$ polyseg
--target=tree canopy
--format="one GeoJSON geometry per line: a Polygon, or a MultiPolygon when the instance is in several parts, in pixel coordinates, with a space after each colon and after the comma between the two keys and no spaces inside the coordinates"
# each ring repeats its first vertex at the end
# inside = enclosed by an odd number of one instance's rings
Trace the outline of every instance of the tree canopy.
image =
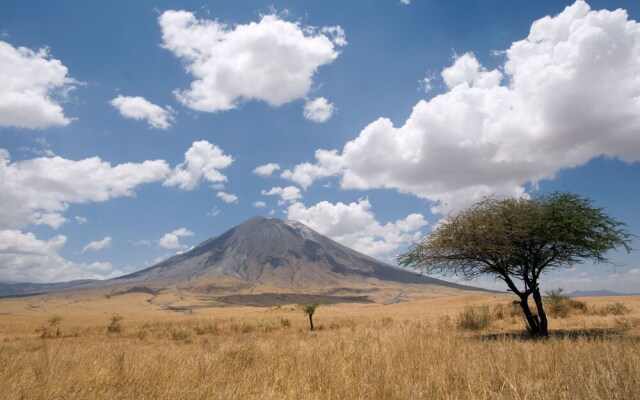
{"type": "Polygon", "coordinates": [[[534,198],[503,198],[489,197],[467,209],[446,218],[435,230],[398,257],[398,261],[403,265],[421,269],[425,272],[460,276],[470,279],[485,275],[493,276],[505,282],[510,290],[518,296],[533,335],[547,335],[547,323],[539,287],[539,280],[543,272],[569,267],[591,260],[596,263],[609,263],[608,251],[620,247],[630,252],[632,235],[626,229],[626,224],[606,214],[602,208],[593,207],[591,200],[572,193],[556,193],[534,198]],[[529,311],[528,298],[531,294],[535,300],[538,316],[529,311]]]}

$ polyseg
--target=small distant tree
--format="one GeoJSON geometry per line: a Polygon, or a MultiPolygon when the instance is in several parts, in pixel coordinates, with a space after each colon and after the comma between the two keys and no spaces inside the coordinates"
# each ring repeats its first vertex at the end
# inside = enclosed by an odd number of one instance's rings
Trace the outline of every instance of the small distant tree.
{"type": "Polygon", "coordinates": [[[469,279],[485,275],[504,281],[510,290],[520,298],[519,302],[533,336],[548,336],[548,323],[539,286],[542,273],[583,263],[586,259],[598,263],[608,263],[607,252],[621,246],[629,253],[632,235],[625,229],[626,225],[604,213],[602,208],[593,207],[590,200],[571,193],[553,193],[539,198],[488,198],[457,214],[447,217],[439,227],[398,257],[399,263],[433,273],[457,275],[469,279]],[[537,314],[531,311],[528,300],[533,295],[537,314]]]}
{"type": "Polygon", "coordinates": [[[310,303],[302,303],[298,304],[298,308],[302,310],[302,311],[309,316],[310,330],[313,331],[314,329],[313,320],[313,316],[316,310],[319,306],[319,302],[312,302],[310,303]]]}

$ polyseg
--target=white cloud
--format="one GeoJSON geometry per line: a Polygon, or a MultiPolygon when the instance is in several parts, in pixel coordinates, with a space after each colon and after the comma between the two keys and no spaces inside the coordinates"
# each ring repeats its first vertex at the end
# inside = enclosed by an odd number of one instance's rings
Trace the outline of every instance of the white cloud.
{"type": "Polygon", "coordinates": [[[180,244],[179,239],[181,237],[193,236],[193,232],[192,232],[185,228],[181,228],[169,233],[164,234],[162,238],[158,240],[158,245],[163,248],[170,249],[187,248],[187,246],[180,244]]]}
{"type": "Polygon", "coordinates": [[[329,103],[327,99],[323,97],[320,97],[313,100],[309,101],[305,104],[303,114],[306,119],[319,123],[323,123],[329,120],[332,116],[335,109],[334,105],[331,103],[329,103]]]}
{"type": "Polygon", "coordinates": [[[213,183],[226,182],[228,178],[219,171],[229,166],[234,162],[233,157],[224,154],[223,150],[217,146],[204,140],[202,141],[194,142],[190,148],[185,154],[185,162],[178,165],[162,185],[167,186],[177,186],[184,190],[191,190],[196,188],[201,180],[205,180],[213,183]]]}
{"type": "Polygon", "coordinates": [[[273,173],[281,168],[279,164],[275,163],[269,163],[256,167],[253,171],[253,173],[260,176],[267,177],[271,176],[273,173]]]}
{"type": "Polygon", "coordinates": [[[75,81],[67,76],[68,70],[59,60],[51,58],[47,47],[35,51],[22,47],[16,48],[4,41],[0,41],[0,126],[10,126],[34,129],[40,129],[55,126],[67,126],[71,120],[65,116],[62,108],[55,99],[56,95],[63,98],[66,93],[74,88],[75,81]]]}
{"type": "Polygon", "coordinates": [[[367,199],[362,199],[357,202],[346,204],[339,202],[335,204],[324,201],[308,208],[298,202],[288,206],[288,218],[302,223],[344,245],[371,256],[376,257],[386,255],[419,239],[421,235],[420,229],[427,225],[427,222],[421,214],[410,214],[406,218],[384,224],[377,221],[371,210],[371,205],[367,199]]]}
{"type": "Polygon", "coordinates": [[[286,203],[293,203],[302,198],[301,192],[299,188],[293,186],[289,186],[284,188],[280,187],[273,187],[267,191],[265,190],[261,191],[261,195],[272,196],[278,196],[281,198],[278,202],[279,206],[286,203]]]}
{"type": "Polygon", "coordinates": [[[576,270],[580,268],[583,272],[578,273],[574,272],[568,272],[564,270],[555,271],[547,275],[541,285],[547,290],[562,287],[568,292],[576,290],[611,290],[623,293],[637,293],[640,286],[640,269],[634,268],[627,271],[622,268],[604,267],[602,266],[592,267],[585,265],[583,266],[576,266],[576,270]]]}
{"type": "Polygon", "coordinates": [[[62,235],[58,235],[46,241],[38,239],[34,234],[29,232],[25,233],[17,230],[0,230],[0,276],[0,280],[6,281],[29,282],[52,282],[67,281],[77,279],[105,279],[114,277],[124,274],[124,271],[115,269],[108,263],[75,263],[64,259],[57,253],[65,246],[67,238],[62,235]]]}
{"type": "Polygon", "coordinates": [[[428,93],[432,91],[433,90],[435,86],[434,82],[436,78],[434,74],[430,73],[428,73],[423,79],[419,81],[419,87],[424,93],[428,93]]]}
{"type": "Polygon", "coordinates": [[[317,161],[315,164],[307,163],[303,163],[296,166],[291,170],[286,170],[282,172],[281,177],[292,181],[302,186],[305,190],[312,184],[314,180],[338,174],[343,169],[342,164],[343,160],[336,150],[329,151],[319,149],[321,150],[316,150],[315,155],[317,161]]]}
{"type": "Polygon", "coordinates": [[[46,212],[34,212],[29,218],[29,223],[36,225],[47,225],[53,228],[53,229],[57,229],[64,224],[67,220],[62,214],[55,212],[50,213],[46,212]]]}
{"type": "Polygon", "coordinates": [[[220,210],[216,207],[213,207],[206,215],[211,217],[215,217],[219,215],[220,214],[220,210]]]}
{"type": "Polygon", "coordinates": [[[283,20],[275,15],[264,15],[259,22],[229,26],[214,20],[197,19],[193,13],[185,11],[166,11],[158,19],[162,32],[164,47],[183,60],[186,70],[195,78],[189,89],[175,91],[177,99],[186,106],[198,111],[215,112],[236,108],[241,100],[262,100],[275,107],[306,96],[311,87],[313,75],[320,66],[331,63],[340,54],[335,47],[345,45],[344,31],[339,27],[324,27],[319,30],[283,20]]]}
{"type": "Polygon", "coordinates": [[[169,105],[163,108],[150,102],[143,97],[124,96],[120,95],[112,100],[110,104],[118,110],[123,117],[138,120],[146,120],[149,125],[153,128],[160,129],[169,129],[175,120],[174,116],[175,112],[169,105]]]}
{"type": "Polygon", "coordinates": [[[266,203],[263,201],[257,201],[252,203],[255,208],[264,208],[266,207],[266,203]]]}
{"type": "MultiPolygon", "coordinates": [[[[139,185],[163,181],[164,186],[178,186],[183,189],[188,190],[195,188],[202,179],[211,182],[222,182],[228,179],[217,170],[226,167],[233,162],[233,157],[224,154],[220,148],[206,141],[194,142],[185,155],[185,161],[171,170],[167,162],[163,160],[145,161],[141,163],[125,163],[113,166],[108,162],[96,157],[75,161],[56,156],[35,158],[17,162],[11,162],[8,151],[0,148],[0,229],[21,228],[30,223],[38,225],[45,224],[57,229],[67,221],[63,214],[71,204],[80,204],[92,202],[103,202],[116,197],[135,196],[135,190],[139,185]]],[[[75,220],[81,224],[87,221],[80,217],[75,220]]]]}
{"type": "Polygon", "coordinates": [[[629,163],[640,161],[640,24],[630,20],[624,10],[591,11],[586,2],[578,1],[557,16],[544,18],[533,23],[528,38],[512,44],[505,54],[504,72],[484,69],[473,54],[464,54],[441,73],[448,90],[430,100],[418,102],[403,125],[396,128],[389,119],[381,118],[367,125],[355,139],[346,143],[341,152],[316,151],[317,163],[302,163],[281,175],[307,188],[315,179],[333,175],[341,176],[341,187],[347,189],[389,188],[433,201],[435,212],[444,212],[467,205],[491,193],[513,195],[523,194],[525,183],[535,184],[544,179],[553,179],[559,170],[581,166],[598,156],[613,157],[629,163]],[[317,155],[332,154],[330,163],[317,155]]]}
{"type": "Polygon", "coordinates": [[[79,204],[91,202],[103,202],[113,198],[134,195],[134,189],[139,185],[164,179],[170,171],[168,164],[164,160],[146,161],[139,163],[126,163],[113,166],[97,157],[74,161],[57,156],[36,158],[17,162],[11,162],[8,151],[0,148],[0,228],[21,228],[29,223],[46,224],[56,229],[67,220],[61,215],[72,203],[79,204]]]}
{"type": "Polygon", "coordinates": [[[75,218],[76,222],[80,225],[84,224],[84,223],[88,222],[87,218],[76,215],[75,218]]]}
{"type": "Polygon", "coordinates": [[[95,251],[101,250],[110,247],[112,243],[112,238],[108,236],[101,240],[95,241],[93,241],[87,244],[81,251],[81,253],[84,253],[90,250],[95,251]]]}
{"type": "Polygon", "coordinates": [[[411,1],[412,0],[400,0],[400,3],[405,5],[409,5],[411,1]]]}
{"type": "Polygon", "coordinates": [[[215,195],[224,201],[225,203],[229,203],[229,204],[238,202],[238,198],[236,195],[220,191],[215,195]]]}

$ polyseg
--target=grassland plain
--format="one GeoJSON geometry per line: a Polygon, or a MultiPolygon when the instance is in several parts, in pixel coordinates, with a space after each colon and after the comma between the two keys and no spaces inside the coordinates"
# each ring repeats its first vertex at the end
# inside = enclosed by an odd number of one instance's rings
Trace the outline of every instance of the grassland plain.
{"type": "Polygon", "coordinates": [[[551,319],[553,335],[546,340],[523,339],[524,322],[517,314],[508,312],[510,297],[498,295],[473,295],[438,298],[390,305],[365,304],[321,306],[314,317],[318,329],[310,333],[306,316],[292,305],[275,308],[238,307],[201,309],[192,316],[161,310],[149,309],[144,294],[130,294],[113,301],[76,302],[58,296],[0,300],[0,399],[421,399],[640,399],[640,297],[594,298],[585,300],[587,309],[579,309],[563,318],[551,319]],[[482,330],[463,330],[458,321],[468,307],[490,311],[490,324],[482,330]]]}

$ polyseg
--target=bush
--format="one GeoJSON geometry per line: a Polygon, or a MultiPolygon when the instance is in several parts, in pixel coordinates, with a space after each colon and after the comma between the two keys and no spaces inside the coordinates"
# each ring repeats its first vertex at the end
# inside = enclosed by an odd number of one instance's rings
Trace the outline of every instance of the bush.
{"type": "Polygon", "coordinates": [[[43,338],[61,337],[61,330],[58,324],[62,321],[62,317],[58,315],[53,315],[48,321],[48,326],[44,324],[39,328],[36,329],[36,332],[40,333],[40,337],[43,338]]]}
{"type": "Polygon", "coordinates": [[[121,333],[122,329],[120,322],[124,317],[120,315],[116,314],[113,314],[110,322],[108,326],[107,327],[107,332],[110,333],[121,333]]]}
{"type": "Polygon", "coordinates": [[[596,311],[597,314],[602,316],[613,315],[619,316],[624,315],[630,313],[630,309],[622,303],[617,302],[615,303],[606,305],[596,311]]]}
{"type": "Polygon", "coordinates": [[[176,327],[171,327],[169,332],[172,340],[184,340],[188,339],[191,335],[192,331],[186,327],[182,326],[174,326],[176,327]]]}
{"type": "Polygon", "coordinates": [[[488,305],[483,306],[466,306],[462,312],[458,315],[458,327],[465,330],[471,330],[476,331],[485,329],[491,325],[491,317],[488,305]]]}
{"type": "Polygon", "coordinates": [[[287,318],[280,318],[280,323],[282,327],[290,327],[291,325],[291,320],[287,318]]]}
{"type": "Polygon", "coordinates": [[[552,317],[561,318],[565,318],[574,312],[579,312],[583,313],[587,312],[587,306],[584,302],[570,298],[564,295],[562,287],[551,291],[547,291],[545,299],[547,313],[552,317]]]}
{"type": "Polygon", "coordinates": [[[522,312],[519,301],[513,301],[506,304],[501,304],[495,305],[492,311],[492,315],[494,319],[499,320],[503,320],[516,318],[522,315],[522,312]]]}
{"type": "Polygon", "coordinates": [[[205,322],[202,322],[195,326],[194,331],[197,335],[212,334],[217,334],[219,330],[218,323],[214,321],[209,321],[205,322]]]}

